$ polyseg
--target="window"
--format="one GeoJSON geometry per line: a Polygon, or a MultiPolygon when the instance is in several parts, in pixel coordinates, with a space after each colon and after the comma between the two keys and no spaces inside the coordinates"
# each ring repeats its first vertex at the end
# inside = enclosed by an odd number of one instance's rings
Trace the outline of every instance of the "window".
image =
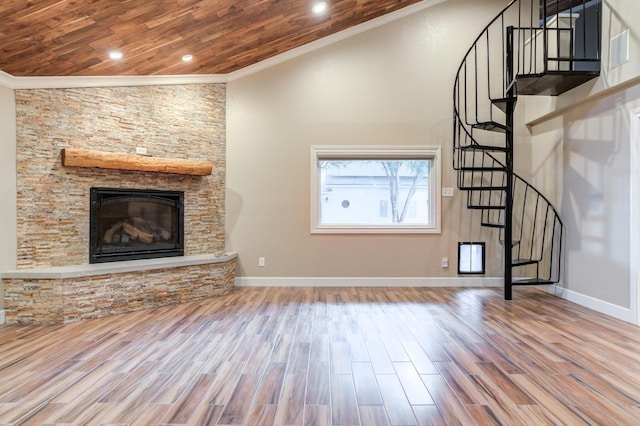
{"type": "Polygon", "coordinates": [[[440,147],[311,147],[311,233],[440,233],[440,147]]]}

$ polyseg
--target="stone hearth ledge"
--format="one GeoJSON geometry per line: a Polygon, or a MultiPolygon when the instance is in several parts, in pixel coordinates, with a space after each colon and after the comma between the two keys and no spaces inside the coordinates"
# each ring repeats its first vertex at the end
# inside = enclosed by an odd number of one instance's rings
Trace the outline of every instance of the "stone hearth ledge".
{"type": "Polygon", "coordinates": [[[36,279],[62,279],[77,278],[113,274],[190,266],[207,264],[222,263],[233,259],[237,257],[237,252],[229,252],[222,256],[216,256],[212,254],[204,254],[136,260],[91,264],[74,265],[4,271],[0,276],[3,279],[35,280],[36,279]]]}
{"type": "Polygon", "coordinates": [[[214,297],[226,294],[234,287],[236,253],[228,253],[222,256],[207,254],[94,264],[77,265],[7,271],[1,274],[4,285],[5,322],[9,324],[58,324],[96,318],[214,297]]]}

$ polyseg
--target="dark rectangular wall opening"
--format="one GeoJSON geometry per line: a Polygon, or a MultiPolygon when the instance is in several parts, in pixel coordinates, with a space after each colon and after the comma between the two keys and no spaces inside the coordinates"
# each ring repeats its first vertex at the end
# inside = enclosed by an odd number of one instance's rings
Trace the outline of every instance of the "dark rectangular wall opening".
{"type": "Polygon", "coordinates": [[[173,191],[109,188],[90,188],[90,263],[98,263],[127,260],[177,256],[184,256],[184,193],[180,191],[173,191]]]}

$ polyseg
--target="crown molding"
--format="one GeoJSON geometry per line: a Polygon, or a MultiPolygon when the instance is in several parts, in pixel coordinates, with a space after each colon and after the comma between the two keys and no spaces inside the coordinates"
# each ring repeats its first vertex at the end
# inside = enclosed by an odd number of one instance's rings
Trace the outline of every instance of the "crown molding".
{"type": "Polygon", "coordinates": [[[448,0],[426,0],[390,13],[325,37],[321,39],[290,50],[270,58],[228,74],[228,81],[232,81],[243,78],[258,72],[312,52],[338,42],[385,25],[447,1],[448,0]]]}
{"type": "Polygon", "coordinates": [[[0,70],[0,86],[3,86],[8,88],[12,88],[13,82],[14,77],[0,70]]]}
{"type": "Polygon", "coordinates": [[[65,88],[110,87],[135,86],[162,85],[203,84],[218,83],[226,83],[228,79],[227,75],[216,74],[196,75],[137,76],[68,76],[63,77],[59,76],[39,77],[16,77],[2,71],[0,71],[0,84],[15,90],[22,89],[42,89],[65,88]]]}

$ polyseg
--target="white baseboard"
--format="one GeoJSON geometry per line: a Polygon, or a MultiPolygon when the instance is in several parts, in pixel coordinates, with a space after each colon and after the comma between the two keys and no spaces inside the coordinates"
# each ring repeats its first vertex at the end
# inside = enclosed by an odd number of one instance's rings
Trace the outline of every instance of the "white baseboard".
{"type": "Polygon", "coordinates": [[[574,303],[620,320],[634,324],[636,324],[632,311],[628,308],[626,308],[604,301],[558,286],[549,286],[543,290],[574,303]]]}
{"type": "MultiPolygon", "coordinates": [[[[500,287],[504,284],[502,277],[395,277],[388,278],[371,277],[235,277],[235,283],[236,287],[500,287]]],[[[617,319],[635,324],[631,310],[588,296],[556,286],[537,286],[542,290],[572,302],[617,319]]]]}
{"type": "Polygon", "coordinates": [[[502,286],[503,280],[499,277],[431,277],[393,277],[389,278],[371,277],[235,277],[235,285],[239,287],[497,287],[502,286]]]}
{"type": "Polygon", "coordinates": [[[4,310],[0,310],[0,324],[4,324],[5,322],[5,312],[4,310]]]}

